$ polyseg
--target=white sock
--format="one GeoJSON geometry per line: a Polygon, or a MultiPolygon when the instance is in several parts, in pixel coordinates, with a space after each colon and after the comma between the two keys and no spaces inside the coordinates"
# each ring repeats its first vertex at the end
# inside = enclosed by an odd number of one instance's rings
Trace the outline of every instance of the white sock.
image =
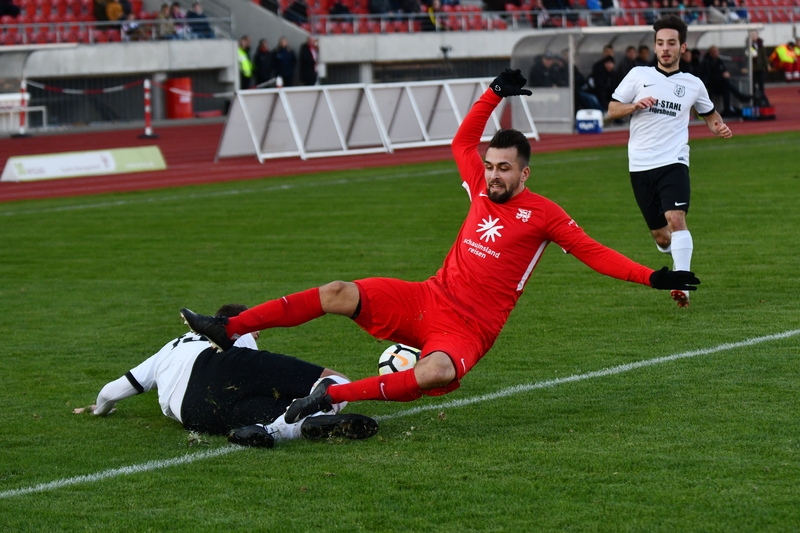
{"type": "Polygon", "coordinates": [[[672,249],[672,245],[671,244],[666,247],[667,248],[662,247],[656,242],[657,249],[662,253],[668,254],[666,253],[671,253],[672,249]]]}
{"type": "Polygon", "coordinates": [[[680,230],[672,233],[671,253],[673,258],[674,266],[674,270],[685,271],[691,270],[691,261],[693,250],[693,242],[691,234],[688,230],[680,230]]]}

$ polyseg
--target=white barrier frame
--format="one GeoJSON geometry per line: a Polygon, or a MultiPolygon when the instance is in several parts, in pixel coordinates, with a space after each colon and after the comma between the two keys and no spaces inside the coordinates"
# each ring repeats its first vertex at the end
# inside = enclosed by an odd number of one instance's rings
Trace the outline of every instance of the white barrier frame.
{"type": "MultiPolygon", "coordinates": [[[[492,81],[487,78],[464,79],[378,84],[355,84],[261,89],[237,92],[228,115],[215,159],[254,154],[262,164],[268,159],[299,156],[303,161],[309,158],[374,153],[391,153],[398,149],[444,145],[450,144],[465,115],[492,81]]],[[[481,139],[487,142],[500,127],[500,117],[510,100],[504,99],[493,113],[481,139]]],[[[526,124],[518,128],[529,138],[540,139],[532,115],[525,100],[521,98],[526,124]]]]}

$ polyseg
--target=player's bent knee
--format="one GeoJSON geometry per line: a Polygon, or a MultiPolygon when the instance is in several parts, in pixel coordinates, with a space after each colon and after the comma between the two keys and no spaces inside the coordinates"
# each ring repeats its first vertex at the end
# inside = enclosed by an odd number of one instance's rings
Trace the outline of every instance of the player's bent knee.
{"type": "Polygon", "coordinates": [[[420,360],[414,368],[415,376],[420,389],[425,390],[436,388],[445,387],[458,377],[455,368],[451,359],[444,352],[436,352],[420,360]]]}
{"type": "Polygon", "coordinates": [[[352,282],[334,281],[320,287],[319,291],[320,295],[320,301],[324,312],[351,316],[355,310],[359,300],[359,294],[357,286],[352,282]]]}

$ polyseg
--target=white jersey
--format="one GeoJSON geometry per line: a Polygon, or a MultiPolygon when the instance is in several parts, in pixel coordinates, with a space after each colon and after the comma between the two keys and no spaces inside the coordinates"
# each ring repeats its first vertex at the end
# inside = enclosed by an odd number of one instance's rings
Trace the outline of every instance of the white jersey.
{"type": "Polygon", "coordinates": [[[714,112],[714,106],[702,81],[694,75],[678,71],[667,74],[655,67],[633,67],[621,82],[612,95],[612,99],[627,104],[636,102],[647,96],[657,99],[657,104],[651,108],[636,111],[632,114],[628,147],[629,167],[630,172],[648,170],[678,163],[689,165],[688,126],[692,106],[702,117],[714,112]]]}
{"type": "MultiPolygon", "coordinates": [[[[195,361],[202,352],[213,347],[204,337],[190,332],[167,343],[155,354],[131,370],[130,373],[143,390],[139,391],[124,376],[106,385],[101,391],[96,402],[97,408],[94,414],[108,414],[116,402],[141,392],[148,392],[154,388],[158,390],[159,401],[163,414],[182,423],[180,412],[188,381],[195,361]]],[[[251,334],[240,336],[234,346],[258,350],[255,340],[251,334]]]]}

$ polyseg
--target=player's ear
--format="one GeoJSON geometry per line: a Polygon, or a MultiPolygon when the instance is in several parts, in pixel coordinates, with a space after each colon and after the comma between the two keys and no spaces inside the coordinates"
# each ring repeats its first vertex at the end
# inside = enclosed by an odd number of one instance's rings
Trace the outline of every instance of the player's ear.
{"type": "Polygon", "coordinates": [[[525,166],[522,171],[520,179],[521,183],[522,183],[526,182],[529,176],[531,171],[530,166],[525,166]]]}
{"type": "Polygon", "coordinates": [[[680,53],[682,54],[686,51],[687,47],[687,43],[683,42],[685,43],[682,43],[680,49],[680,53]]]}

